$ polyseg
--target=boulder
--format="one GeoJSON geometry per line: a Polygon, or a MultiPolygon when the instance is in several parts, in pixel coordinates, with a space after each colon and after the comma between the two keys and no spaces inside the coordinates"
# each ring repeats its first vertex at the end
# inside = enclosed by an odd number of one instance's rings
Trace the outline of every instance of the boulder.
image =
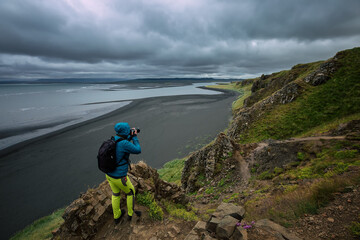
{"type": "Polygon", "coordinates": [[[247,230],[242,228],[241,226],[236,226],[236,227],[232,236],[231,235],[231,240],[248,240],[247,230]]]}
{"type": "Polygon", "coordinates": [[[218,207],[214,213],[211,215],[219,219],[221,219],[228,215],[238,220],[239,223],[243,218],[245,213],[245,209],[241,206],[236,206],[235,204],[231,203],[226,203],[222,202],[218,207]]]}
{"type": "Polygon", "coordinates": [[[218,239],[237,239],[232,235],[236,232],[235,237],[245,235],[246,229],[235,231],[237,227],[237,223],[239,223],[243,218],[245,213],[245,209],[241,206],[237,206],[231,203],[221,203],[216,210],[211,216],[210,220],[206,223],[206,229],[210,234],[214,234],[218,239]]]}
{"type": "Polygon", "coordinates": [[[262,230],[275,237],[277,236],[281,236],[283,239],[292,240],[301,240],[301,238],[300,238],[295,235],[291,233],[285,228],[273,222],[268,219],[264,219],[260,220],[255,223],[255,227],[259,230],[259,229],[262,230]]]}
{"type": "Polygon", "coordinates": [[[228,215],[223,218],[222,218],[216,228],[216,234],[218,238],[223,239],[231,239],[229,238],[233,235],[236,225],[239,221],[231,216],[228,215]]]}

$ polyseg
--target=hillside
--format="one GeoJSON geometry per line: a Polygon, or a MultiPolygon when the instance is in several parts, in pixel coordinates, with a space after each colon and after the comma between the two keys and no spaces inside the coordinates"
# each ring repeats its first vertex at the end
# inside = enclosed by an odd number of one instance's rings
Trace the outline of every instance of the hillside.
{"type": "Polygon", "coordinates": [[[360,232],[360,177],[360,47],[337,53],[334,57],[324,61],[297,65],[288,70],[216,87],[235,90],[241,92],[240,97],[233,104],[233,119],[224,133],[220,133],[214,141],[184,159],[180,159],[167,163],[164,168],[157,171],[142,163],[134,165],[131,174],[137,193],[137,208],[144,212],[141,218],[114,226],[111,213],[111,191],[106,182],[84,194],[67,208],[63,216],[65,221],[59,229],[53,231],[54,239],[209,239],[359,239],[360,232]]]}

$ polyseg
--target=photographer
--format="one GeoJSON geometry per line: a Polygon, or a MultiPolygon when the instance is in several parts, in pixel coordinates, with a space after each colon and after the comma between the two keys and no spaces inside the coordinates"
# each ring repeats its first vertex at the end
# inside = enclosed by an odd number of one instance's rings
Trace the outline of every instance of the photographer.
{"type": "MultiPolygon", "coordinates": [[[[116,148],[116,157],[117,165],[116,169],[112,172],[106,174],[106,178],[108,181],[112,190],[112,207],[114,216],[114,220],[117,225],[125,213],[125,209],[120,209],[120,189],[127,195],[128,220],[131,221],[134,210],[135,196],[135,190],[127,174],[130,163],[129,158],[130,154],[141,154],[141,149],[137,135],[140,130],[134,128],[130,129],[129,123],[121,122],[116,124],[114,128],[116,132],[115,141],[121,138],[126,139],[117,143],[116,148]]],[[[139,217],[141,215],[141,211],[135,211],[135,212],[139,217]]]]}

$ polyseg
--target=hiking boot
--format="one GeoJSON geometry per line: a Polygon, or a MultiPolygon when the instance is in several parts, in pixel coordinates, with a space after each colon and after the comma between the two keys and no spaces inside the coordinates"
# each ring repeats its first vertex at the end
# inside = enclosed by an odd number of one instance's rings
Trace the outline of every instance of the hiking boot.
{"type": "Polygon", "coordinates": [[[125,214],[125,210],[123,209],[121,209],[121,214],[119,218],[115,219],[114,220],[115,224],[119,224],[120,222],[120,221],[124,215],[125,214]]]}
{"type": "MultiPolygon", "coordinates": [[[[141,217],[142,213],[141,211],[134,211],[137,217],[141,217]]],[[[131,221],[132,220],[132,216],[128,216],[128,221],[131,221]]]]}
{"type": "Polygon", "coordinates": [[[137,216],[137,217],[141,217],[142,213],[141,211],[134,211],[137,216]]]}

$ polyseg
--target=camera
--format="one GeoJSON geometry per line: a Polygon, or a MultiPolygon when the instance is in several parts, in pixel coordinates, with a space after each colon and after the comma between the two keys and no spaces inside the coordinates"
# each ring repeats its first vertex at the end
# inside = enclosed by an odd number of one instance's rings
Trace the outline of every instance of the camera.
{"type": "Polygon", "coordinates": [[[131,136],[135,135],[135,129],[136,129],[136,132],[139,133],[140,131],[140,129],[138,128],[132,129],[130,129],[130,134],[131,136]]]}

